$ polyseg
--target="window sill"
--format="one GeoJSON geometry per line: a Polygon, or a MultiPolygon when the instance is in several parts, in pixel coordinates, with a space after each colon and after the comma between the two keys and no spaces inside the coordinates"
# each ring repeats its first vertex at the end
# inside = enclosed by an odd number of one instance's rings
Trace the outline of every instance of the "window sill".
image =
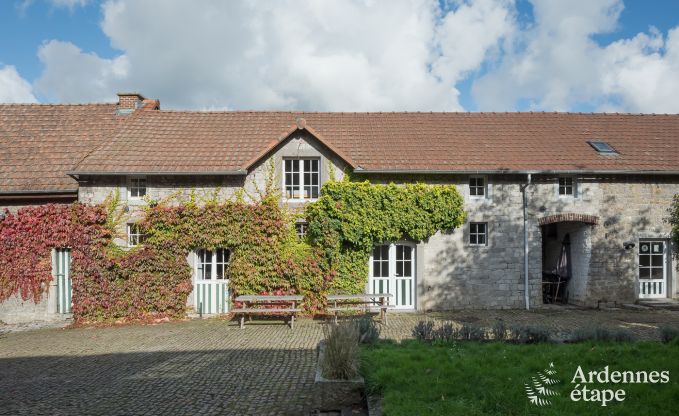
{"type": "Polygon", "coordinates": [[[131,206],[140,206],[145,205],[147,204],[145,200],[141,198],[129,198],[128,196],[127,204],[131,206]]]}
{"type": "Polygon", "coordinates": [[[314,202],[318,200],[318,198],[313,198],[315,199],[284,199],[284,202],[293,203],[299,204],[300,203],[314,202]]]}

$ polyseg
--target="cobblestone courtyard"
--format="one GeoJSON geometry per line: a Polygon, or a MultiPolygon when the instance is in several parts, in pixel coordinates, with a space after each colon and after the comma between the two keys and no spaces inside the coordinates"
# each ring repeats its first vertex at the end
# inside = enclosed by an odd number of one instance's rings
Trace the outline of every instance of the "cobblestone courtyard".
{"type": "MultiPolygon", "coordinates": [[[[63,415],[80,414],[169,415],[179,414],[280,415],[308,415],[320,407],[324,398],[315,388],[316,345],[322,336],[322,321],[301,318],[292,331],[280,321],[253,321],[240,331],[236,322],[219,319],[206,319],[153,325],[135,325],[106,328],[46,329],[12,332],[0,326],[0,414],[56,414],[63,415]]],[[[446,320],[492,324],[497,318],[512,323],[538,324],[550,327],[558,336],[581,326],[600,326],[630,329],[643,338],[656,338],[658,326],[667,324],[679,326],[679,311],[641,311],[619,310],[605,311],[556,308],[536,311],[465,311],[430,314],[393,314],[382,334],[384,338],[405,339],[417,321],[423,319],[446,320]]]]}

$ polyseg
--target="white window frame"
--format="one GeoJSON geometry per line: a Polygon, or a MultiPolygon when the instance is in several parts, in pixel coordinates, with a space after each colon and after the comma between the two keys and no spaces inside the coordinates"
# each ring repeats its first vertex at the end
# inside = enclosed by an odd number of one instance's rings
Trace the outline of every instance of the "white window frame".
{"type": "Polygon", "coordinates": [[[147,195],[148,191],[148,185],[146,176],[142,175],[136,175],[132,176],[127,176],[127,194],[128,200],[133,201],[141,201],[147,195]],[[138,195],[140,189],[143,189],[143,195],[133,196],[132,189],[136,189],[138,195]],[[144,180],[144,187],[139,186],[139,181],[144,180]]]}
{"type": "Polygon", "coordinates": [[[145,233],[141,229],[138,223],[127,223],[127,247],[134,247],[143,244],[145,237],[145,233]]]}
{"type": "Polygon", "coordinates": [[[403,309],[408,310],[417,308],[418,300],[417,292],[418,266],[417,245],[409,241],[402,240],[391,243],[376,244],[370,252],[368,267],[368,281],[366,284],[366,293],[375,293],[372,287],[375,279],[380,280],[387,280],[388,290],[394,297],[387,299],[388,304],[393,305],[397,309],[403,309]],[[409,260],[411,265],[410,276],[397,275],[397,266],[398,262],[405,262],[405,259],[397,260],[397,246],[408,246],[411,250],[411,257],[409,260]],[[412,305],[403,306],[399,304],[397,299],[399,290],[396,286],[401,279],[412,279],[411,293],[412,299],[412,305]],[[379,246],[387,247],[387,257],[380,260],[380,272],[384,264],[388,267],[388,271],[384,277],[384,273],[380,273],[380,276],[374,276],[375,271],[374,264],[374,249],[379,246]]]}
{"type": "Polygon", "coordinates": [[[482,175],[474,175],[469,177],[468,182],[469,199],[484,199],[488,197],[488,184],[487,177],[482,175]],[[471,181],[474,180],[479,180],[479,179],[483,181],[483,185],[480,187],[475,185],[474,188],[481,188],[483,191],[483,195],[472,195],[472,188],[471,181]]]}
{"type": "MultiPolygon", "coordinates": [[[[304,177],[306,172],[304,168],[305,161],[317,161],[318,171],[316,172],[312,171],[308,173],[317,173],[318,177],[318,184],[314,186],[318,187],[317,195],[320,196],[321,180],[321,159],[318,157],[311,157],[289,158],[284,157],[282,160],[283,180],[283,194],[285,199],[289,201],[303,202],[306,201],[314,201],[319,198],[317,197],[304,198],[305,184],[304,177]],[[299,161],[299,172],[297,173],[299,182],[298,186],[298,190],[300,197],[287,197],[288,190],[286,164],[287,161],[299,161]]],[[[308,185],[313,187],[314,185],[308,185]]],[[[313,192],[309,193],[313,195],[313,192]]],[[[294,196],[294,189],[293,194],[294,196]]]]}
{"type": "Polygon", "coordinates": [[[300,240],[304,240],[306,236],[308,228],[308,223],[305,221],[297,221],[295,224],[295,229],[296,233],[300,240]]]}
{"type": "Polygon", "coordinates": [[[221,247],[214,250],[202,249],[195,250],[194,275],[196,281],[223,281],[228,282],[228,271],[232,254],[231,250],[221,247]],[[224,256],[224,260],[220,262],[217,261],[217,250],[224,250],[228,255],[224,256]],[[203,261],[201,254],[203,251],[211,253],[211,258],[209,263],[203,261]],[[217,266],[222,264],[223,268],[222,278],[217,277],[217,266]],[[210,276],[206,278],[204,265],[210,265],[210,276]]]}
{"type": "MultiPolygon", "coordinates": [[[[570,176],[564,175],[558,177],[556,183],[556,193],[559,198],[575,198],[577,190],[577,182],[575,176],[570,176]],[[571,181],[570,187],[572,192],[569,194],[561,194],[561,186],[562,188],[561,181],[562,179],[571,181]]],[[[567,185],[563,185],[565,189],[569,187],[569,185],[565,184],[567,185]]]]}
{"type": "Polygon", "coordinates": [[[489,242],[489,222],[474,221],[469,223],[469,229],[467,238],[467,242],[469,246],[474,247],[483,247],[488,246],[489,242]],[[477,232],[472,232],[472,225],[480,225],[482,224],[485,228],[485,232],[481,233],[478,232],[478,226],[477,228],[477,232]],[[485,242],[481,244],[477,242],[479,236],[484,236],[485,242]],[[477,243],[472,243],[471,240],[472,235],[476,235],[477,243]]]}

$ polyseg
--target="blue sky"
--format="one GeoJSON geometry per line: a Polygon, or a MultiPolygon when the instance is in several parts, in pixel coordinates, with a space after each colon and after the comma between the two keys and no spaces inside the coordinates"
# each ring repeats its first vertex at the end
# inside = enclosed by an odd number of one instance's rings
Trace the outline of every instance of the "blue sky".
{"type": "Polygon", "coordinates": [[[161,101],[164,108],[293,109],[345,111],[422,110],[512,111],[517,110],[678,112],[679,71],[679,32],[672,38],[673,29],[679,27],[679,1],[664,0],[648,1],[597,0],[564,2],[485,0],[363,2],[359,1],[197,2],[174,0],[114,0],[103,2],[83,0],[10,0],[0,2],[0,101],[72,102],[77,101],[114,101],[117,90],[137,90],[161,101]]]}

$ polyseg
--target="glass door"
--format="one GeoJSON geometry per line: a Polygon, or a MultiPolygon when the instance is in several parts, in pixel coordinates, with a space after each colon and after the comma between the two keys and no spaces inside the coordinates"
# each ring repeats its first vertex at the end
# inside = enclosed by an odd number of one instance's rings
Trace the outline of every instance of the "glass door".
{"type": "Polygon", "coordinates": [[[663,298],[667,297],[667,286],[666,282],[667,276],[667,242],[660,240],[646,240],[648,241],[641,240],[639,244],[639,283],[640,285],[639,298],[645,299],[650,298],[663,298]]]}
{"type": "Polygon", "coordinates": [[[370,259],[369,270],[369,293],[387,293],[393,295],[388,302],[397,309],[415,309],[415,245],[407,243],[395,243],[397,244],[379,245],[374,248],[370,259]]]}

